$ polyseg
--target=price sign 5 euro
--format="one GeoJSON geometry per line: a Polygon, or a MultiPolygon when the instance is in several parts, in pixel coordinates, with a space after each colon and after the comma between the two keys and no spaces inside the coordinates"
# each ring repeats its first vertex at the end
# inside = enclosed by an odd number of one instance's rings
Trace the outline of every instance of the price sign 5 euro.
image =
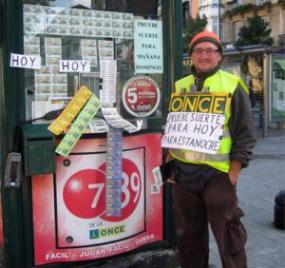
{"type": "Polygon", "coordinates": [[[156,111],[160,102],[160,91],[158,85],[152,78],[145,76],[135,76],[127,81],[124,87],[122,94],[122,99],[124,107],[128,113],[136,117],[143,118],[149,116],[156,111]]]}

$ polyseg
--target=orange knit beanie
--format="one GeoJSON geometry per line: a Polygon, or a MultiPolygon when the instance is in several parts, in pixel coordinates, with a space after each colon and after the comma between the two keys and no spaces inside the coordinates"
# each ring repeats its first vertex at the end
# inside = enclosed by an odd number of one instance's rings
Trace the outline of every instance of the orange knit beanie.
{"type": "Polygon", "coordinates": [[[205,31],[204,31],[199,33],[194,36],[189,44],[189,53],[191,56],[194,47],[198,44],[202,42],[210,42],[216,45],[219,51],[222,52],[222,46],[220,38],[214,33],[213,32],[205,31]]]}

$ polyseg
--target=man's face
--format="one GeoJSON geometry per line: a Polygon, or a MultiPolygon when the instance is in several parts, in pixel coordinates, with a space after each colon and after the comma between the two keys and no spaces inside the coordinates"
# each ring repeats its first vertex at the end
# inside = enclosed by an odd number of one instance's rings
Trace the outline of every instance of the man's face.
{"type": "Polygon", "coordinates": [[[220,52],[218,50],[217,46],[210,42],[204,42],[197,44],[194,48],[192,52],[191,58],[193,65],[194,65],[197,72],[204,73],[212,71],[213,69],[217,67],[220,62],[222,57],[220,52]]]}

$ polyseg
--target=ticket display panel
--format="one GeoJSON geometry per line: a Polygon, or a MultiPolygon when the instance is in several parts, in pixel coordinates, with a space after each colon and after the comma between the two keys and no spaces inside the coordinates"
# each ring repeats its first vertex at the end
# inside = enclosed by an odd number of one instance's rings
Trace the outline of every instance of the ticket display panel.
{"type": "Polygon", "coordinates": [[[122,165],[123,182],[120,215],[108,216],[106,195],[108,191],[108,180],[106,176],[106,139],[88,139],[80,140],[68,158],[57,157],[57,169],[55,174],[37,175],[32,177],[34,252],[34,261],[37,266],[50,263],[95,260],[110,257],[120,254],[130,252],[145,245],[163,240],[163,223],[162,186],[157,184],[152,174],[152,170],[161,163],[162,158],[160,144],[161,134],[142,134],[123,138],[122,165]]]}
{"type": "Polygon", "coordinates": [[[160,97],[161,93],[163,68],[162,27],[161,7],[157,1],[147,1],[142,8],[138,1],[106,1],[82,0],[73,1],[57,0],[43,1],[23,0],[24,37],[24,55],[11,55],[11,63],[15,66],[25,68],[26,120],[42,118],[48,112],[62,108],[75,94],[81,85],[87,85],[99,98],[102,87],[102,61],[114,60],[116,67],[116,79],[111,81],[109,89],[124,117],[133,118],[161,117],[160,97]]]}

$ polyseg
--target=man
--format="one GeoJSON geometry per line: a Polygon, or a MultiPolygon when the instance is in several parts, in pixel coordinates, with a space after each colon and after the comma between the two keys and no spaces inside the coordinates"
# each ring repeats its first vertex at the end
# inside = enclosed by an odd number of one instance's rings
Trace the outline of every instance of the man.
{"type": "Polygon", "coordinates": [[[217,153],[212,154],[194,150],[178,149],[169,149],[173,164],[172,174],[175,182],[172,186],[172,191],[174,207],[177,243],[180,261],[182,268],[208,268],[209,252],[209,241],[208,222],[212,230],[219,250],[223,268],[247,268],[246,254],[244,247],[246,240],[246,232],[240,220],[243,214],[237,203],[236,187],[241,169],[248,166],[248,161],[252,159],[252,152],[256,139],[254,124],[252,120],[251,111],[247,88],[240,78],[219,69],[222,58],[222,46],[219,38],[216,34],[204,31],[195,35],[189,45],[189,51],[192,63],[192,74],[175,82],[175,93],[209,94],[213,96],[218,93],[223,95],[230,103],[224,107],[224,126],[223,133],[217,153]]]}

